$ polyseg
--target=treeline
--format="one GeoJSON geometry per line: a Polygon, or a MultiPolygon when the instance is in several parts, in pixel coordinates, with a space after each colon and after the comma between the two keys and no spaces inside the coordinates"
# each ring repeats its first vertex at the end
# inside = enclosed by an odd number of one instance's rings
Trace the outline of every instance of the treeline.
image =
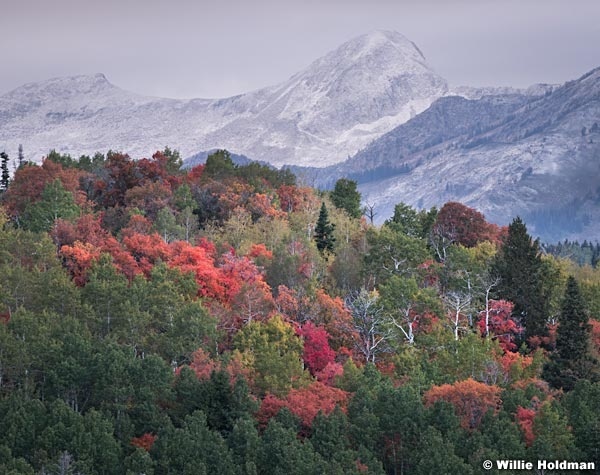
{"type": "Polygon", "coordinates": [[[556,244],[546,244],[544,247],[545,251],[557,257],[569,259],[580,266],[584,266],[588,265],[596,269],[600,260],[600,243],[596,242],[595,244],[586,240],[581,244],[577,241],[565,240],[556,244]]]}
{"type": "Polygon", "coordinates": [[[519,217],[504,229],[487,222],[482,214],[459,203],[448,203],[440,209],[417,210],[400,202],[392,218],[378,229],[365,219],[354,180],[341,179],[329,194],[299,185],[292,173],[254,164],[236,166],[226,151],[217,151],[202,165],[183,171],[178,152],[168,149],[138,161],[116,152],[77,159],[51,152],[41,165],[22,163],[0,193],[0,474],[165,474],[480,473],[483,460],[578,460],[600,463],[600,365],[600,270],[543,252],[519,217]]]}

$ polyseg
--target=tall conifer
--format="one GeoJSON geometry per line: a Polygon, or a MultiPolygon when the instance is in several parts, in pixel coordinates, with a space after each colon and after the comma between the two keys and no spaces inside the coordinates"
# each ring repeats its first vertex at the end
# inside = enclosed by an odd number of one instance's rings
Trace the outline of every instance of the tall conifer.
{"type": "Polygon", "coordinates": [[[498,290],[499,297],[514,303],[513,315],[525,329],[524,336],[525,341],[534,336],[548,336],[548,330],[546,325],[548,309],[547,299],[544,293],[543,268],[540,251],[539,242],[531,238],[523,221],[517,216],[509,226],[507,238],[497,256],[494,266],[495,274],[501,277],[501,281],[498,290]]]}
{"type": "Polygon", "coordinates": [[[585,358],[588,350],[588,346],[591,328],[588,322],[588,318],[584,300],[580,292],[579,286],[573,276],[569,276],[567,283],[557,333],[556,352],[562,358],[576,360],[585,358]]]}
{"type": "Polygon", "coordinates": [[[0,191],[4,191],[8,189],[9,184],[10,180],[10,173],[8,167],[8,155],[4,152],[0,152],[0,167],[1,171],[0,184],[0,191]]]}
{"type": "Polygon", "coordinates": [[[23,165],[25,161],[24,154],[23,145],[21,144],[19,144],[18,149],[18,168],[19,168],[23,165]]]}
{"type": "Polygon", "coordinates": [[[335,237],[332,235],[335,228],[334,224],[330,223],[326,206],[324,202],[322,202],[319,217],[315,229],[314,238],[316,242],[317,248],[321,253],[327,252],[333,252],[333,249],[335,241],[335,237]]]}
{"type": "Polygon", "coordinates": [[[361,196],[357,189],[357,183],[358,182],[344,178],[340,178],[336,183],[334,189],[331,194],[331,199],[333,203],[337,208],[344,209],[348,214],[350,216],[354,218],[360,218],[362,213],[360,205],[361,201],[361,196]]]}
{"type": "Polygon", "coordinates": [[[570,276],[568,279],[561,311],[557,333],[556,348],[549,361],[544,368],[543,376],[552,386],[569,390],[573,389],[578,379],[594,379],[595,358],[589,353],[591,328],[585,304],[578,285],[574,277],[570,276]]]}

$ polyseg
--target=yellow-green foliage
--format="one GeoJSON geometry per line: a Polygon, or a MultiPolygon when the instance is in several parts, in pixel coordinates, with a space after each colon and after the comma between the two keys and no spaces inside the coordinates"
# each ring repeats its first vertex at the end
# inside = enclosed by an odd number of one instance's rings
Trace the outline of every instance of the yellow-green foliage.
{"type": "Polygon", "coordinates": [[[303,342],[288,323],[284,322],[281,316],[277,315],[265,322],[252,322],[240,331],[234,339],[235,347],[242,353],[244,365],[251,370],[253,384],[258,393],[262,395],[269,393],[282,397],[286,395],[290,389],[301,386],[309,375],[303,369],[302,358],[303,342]]]}

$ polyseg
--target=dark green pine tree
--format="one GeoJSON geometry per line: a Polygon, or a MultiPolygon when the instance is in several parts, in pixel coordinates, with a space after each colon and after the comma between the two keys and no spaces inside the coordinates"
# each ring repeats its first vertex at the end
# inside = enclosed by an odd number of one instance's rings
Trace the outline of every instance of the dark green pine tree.
{"type": "Polygon", "coordinates": [[[348,213],[348,215],[354,218],[360,218],[362,213],[360,205],[361,201],[361,196],[357,189],[357,183],[358,182],[344,178],[340,178],[336,183],[334,189],[331,193],[331,199],[336,208],[343,209],[348,213]]]}
{"type": "Polygon", "coordinates": [[[539,244],[537,240],[533,240],[527,232],[526,226],[518,216],[509,226],[508,235],[493,265],[495,274],[501,278],[501,282],[498,288],[498,297],[514,303],[513,315],[525,329],[523,339],[527,342],[531,337],[548,335],[547,323],[548,303],[544,290],[544,275],[539,244]]]}
{"type": "Polygon", "coordinates": [[[18,168],[21,168],[25,161],[24,154],[23,145],[21,144],[19,144],[18,149],[18,168]]]}
{"type": "Polygon", "coordinates": [[[574,277],[570,276],[568,279],[561,311],[557,333],[556,352],[560,358],[576,360],[580,360],[586,357],[588,350],[589,339],[591,328],[588,322],[588,317],[585,304],[578,285],[574,277]]]}
{"type": "Polygon", "coordinates": [[[10,180],[10,173],[8,167],[8,155],[4,152],[0,152],[0,160],[1,158],[0,165],[1,174],[0,181],[0,191],[6,191],[8,188],[10,180]]]}
{"type": "Polygon", "coordinates": [[[322,202],[318,220],[315,228],[314,237],[317,247],[317,248],[322,254],[326,252],[333,252],[335,242],[335,238],[333,234],[335,227],[335,225],[329,221],[328,212],[325,203],[322,202]]]}
{"type": "Polygon", "coordinates": [[[214,180],[221,180],[233,176],[237,167],[231,158],[230,152],[221,149],[212,153],[207,157],[204,170],[203,175],[214,180]]]}
{"type": "Polygon", "coordinates": [[[593,375],[595,360],[589,352],[591,328],[584,301],[577,282],[571,275],[568,279],[561,311],[557,333],[556,348],[549,361],[544,368],[543,376],[552,386],[566,390],[572,390],[579,379],[586,379],[593,375]]]}

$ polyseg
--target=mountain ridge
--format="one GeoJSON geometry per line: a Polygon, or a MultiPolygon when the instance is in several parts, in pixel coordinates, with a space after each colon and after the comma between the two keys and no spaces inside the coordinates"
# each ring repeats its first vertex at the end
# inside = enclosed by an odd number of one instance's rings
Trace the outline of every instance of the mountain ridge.
{"type": "MultiPolygon", "coordinates": [[[[534,233],[546,240],[591,238],[600,236],[600,133],[600,68],[597,68],[540,96],[491,96],[477,100],[440,98],[424,113],[382,136],[346,162],[321,175],[325,177],[350,176],[357,170],[364,172],[371,167],[376,176],[371,180],[362,180],[360,188],[367,201],[379,203],[381,216],[391,215],[394,203],[402,201],[418,207],[438,206],[448,201],[458,201],[476,207],[494,222],[505,224],[518,214],[528,221],[534,233]],[[467,126],[452,133],[452,127],[440,127],[438,131],[433,130],[439,123],[434,120],[437,108],[447,115],[462,117],[467,126]],[[435,142],[419,148],[419,137],[425,137],[435,142]],[[385,176],[375,174],[377,167],[384,169],[385,176]],[[457,103],[467,109],[457,114],[457,103]],[[504,105],[492,104],[494,100],[505,101],[504,105]],[[399,164],[406,164],[405,169],[399,169],[399,164]],[[494,121],[494,106],[497,113],[494,121]]],[[[461,122],[452,124],[460,129],[461,122]]]]}
{"type": "Polygon", "coordinates": [[[38,83],[29,83],[0,97],[0,145],[15,151],[19,143],[24,143],[26,158],[38,161],[51,149],[77,156],[111,148],[121,150],[139,158],[167,145],[179,149],[184,157],[214,148],[227,148],[233,152],[255,157],[275,165],[294,164],[321,166],[342,161],[378,136],[427,108],[432,101],[446,93],[448,84],[426,64],[423,54],[414,44],[399,33],[377,30],[348,41],[282,83],[228,98],[183,100],[143,96],[118,88],[102,74],[52,79],[38,83]]]}

